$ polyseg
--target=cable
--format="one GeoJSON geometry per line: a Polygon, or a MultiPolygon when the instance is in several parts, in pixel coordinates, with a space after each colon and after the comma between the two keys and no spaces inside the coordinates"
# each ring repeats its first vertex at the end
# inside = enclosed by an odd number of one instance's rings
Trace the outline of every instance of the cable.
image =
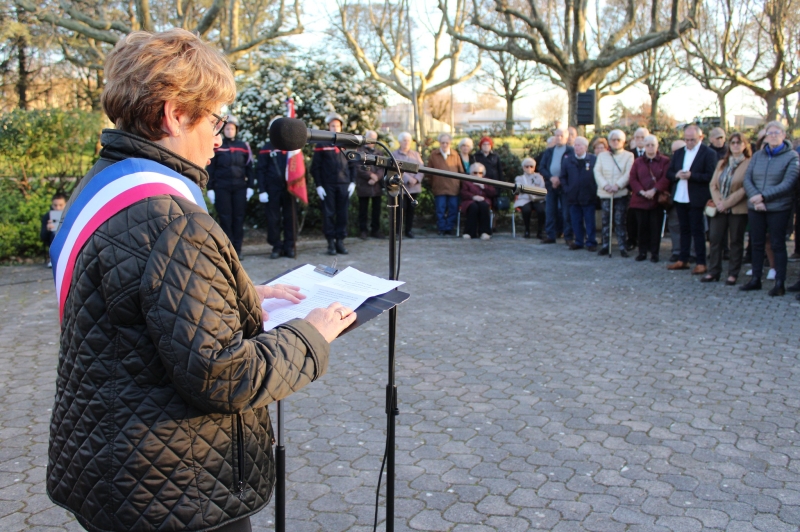
{"type": "Polygon", "coordinates": [[[377,484],[376,495],[375,512],[374,517],[373,532],[376,532],[377,528],[378,519],[379,497],[383,471],[386,463],[388,452],[388,439],[385,446],[383,458],[381,466],[379,473],[378,486],[377,484]]]}

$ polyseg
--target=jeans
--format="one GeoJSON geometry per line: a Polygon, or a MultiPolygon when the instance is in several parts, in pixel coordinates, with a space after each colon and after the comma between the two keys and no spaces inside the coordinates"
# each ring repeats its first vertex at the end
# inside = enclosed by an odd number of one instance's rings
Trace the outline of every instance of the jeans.
{"type": "Polygon", "coordinates": [[[247,202],[246,195],[246,188],[242,188],[238,190],[216,189],[215,192],[216,196],[214,205],[216,209],[219,219],[219,225],[230,240],[237,254],[241,254],[241,250],[243,241],[243,227],[247,202]]]}
{"type": "Polygon", "coordinates": [[[583,206],[579,205],[569,205],[570,218],[575,237],[574,243],[578,246],[596,247],[597,243],[596,238],[595,210],[595,204],[583,206]]]}
{"type": "Polygon", "coordinates": [[[563,232],[564,239],[571,239],[573,236],[570,217],[565,195],[563,191],[563,187],[548,189],[548,193],[546,197],[546,211],[545,230],[546,234],[549,239],[555,240],[558,233],[563,232]]]}
{"type": "Polygon", "coordinates": [[[715,217],[710,219],[709,235],[710,247],[708,270],[708,275],[716,275],[722,272],[722,264],[723,246],[727,241],[730,232],[730,259],[728,267],[728,276],[738,277],[742,265],[744,250],[744,237],[748,221],[748,215],[744,214],[717,213],[715,217]]]}
{"type": "Polygon", "coordinates": [[[787,266],[787,254],[785,238],[785,232],[792,210],[787,210],[775,212],[748,210],[748,217],[750,229],[750,237],[752,249],[752,262],[753,278],[760,279],[762,275],[767,234],[769,234],[771,246],[775,259],[776,281],[785,281],[787,266]]]}
{"type": "Polygon", "coordinates": [[[439,195],[434,197],[435,210],[437,222],[437,227],[439,231],[452,231],[455,227],[459,202],[458,196],[452,195],[439,195]]]}
{"type": "Polygon", "coordinates": [[[657,206],[656,208],[647,210],[643,209],[629,209],[634,215],[637,222],[639,255],[646,255],[649,250],[651,257],[659,258],[661,235],[661,228],[664,214],[662,208],[657,206]]]}
{"type": "Polygon", "coordinates": [[[679,260],[683,262],[688,262],[690,255],[691,244],[693,239],[697,265],[706,265],[705,228],[704,207],[694,207],[687,203],[679,203],[675,202],[674,209],[676,210],[680,225],[680,249],[679,260]]]}
{"type": "MultiPolygon", "coordinates": [[[[625,250],[627,241],[626,214],[629,201],[629,197],[625,196],[618,198],[614,198],[613,230],[617,237],[618,245],[620,250],[625,250]]],[[[611,239],[609,223],[610,225],[610,219],[611,199],[602,198],[601,202],[602,208],[602,248],[606,249],[610,248],[611,239]]]]}

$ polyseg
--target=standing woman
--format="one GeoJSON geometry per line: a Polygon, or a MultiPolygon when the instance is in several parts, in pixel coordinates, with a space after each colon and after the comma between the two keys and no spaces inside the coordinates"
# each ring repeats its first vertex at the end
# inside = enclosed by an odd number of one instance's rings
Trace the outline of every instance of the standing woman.
{"type": "Polygon", "coordinates": [[[241,254],[243,238],[243,226],[247,202],[254,193],[255,183],[252,154],[249,146],[245,141],[237,140],[238,122],[233,116],[229,118],[223,129],[222,144],[214,149],[215,155],[207,168],[209,177],[207,195],[216,208],[220,226],[232,242],[237,254],[241,254]]]}
{"type": "Polygon", "coordinates": [[[653,135],[647,135],[644,139],[644,155],[635,159],[630,174],[630,182],[631,194],[630,207],[635,216],[638,229],[638,239],[639,251],[635,261],[645,261],[649,250],[652,262],[656,264],[659,260],[661,237],[660,232],[664,215],[662,207],[658,204],[656,196],[660,192],[667,192],[670,188],[670,183],[666,176],[670,163],[670,158],[660,153],[658,149],[658,139],[653,135]]]}
{"type": "Polygon", "coordinates": [[[727,152],[720,161],[710,183],[710,192],[717,211],[716,215],[710,219],[709,226],[710,253],[708,275],[702,278],[701,282],[719,281],[722,271],[722,247],[729,237],[730,247],[730,258],[726,285],[735,285],[740,271],[744,253],[744,237],[748,220],[747,196],[743,186],[747,169],[750,163],[752,154],[749,141],[740,132],[733,132],[726,148],[727,152]]]}
{"type": "MultiPolygon", "coordinates": [[[[402,215],[404,227],[404,235],[408,238],[415,238],[412,232],[415,208],[412,199],[416,200],[422,191],[422,183],[423,173],[417,173],[403,172],[403,181],[411,197],[410,199],[407,194],[401,194],[399,203],[402,210],[402,215]]],[[[411,149],[412,135],[407,132],[403,132],[398,135],[399,148],[392,153],[398,162],[409,162],[423,166],[424,164],[420,155],[417,151],[411,149]]],[[[399,233],[401,229],[400,224],[400,218],[397,221],[397,232],[399,233]]]]}
{"type": "Polygon", "coordinates": [[[475,155],[472,153],[474,146],[472,139],[468,137],[465,137],[460,140],[458,144],[458,152],[466,173],[470,173],[470,165],[475,162],[475,155]]]}
{"type": "MultiPolygon", "coordinates": [[[[542,233],[545,221],[545,212],[544,197],[524,193],[520,193],[517,197],[514,203],[514,209],[519,208],[522,214],[524,226],[524,238],[530,238],[530,226],[532,211],[537,212],[537,233],[536,238],[542,238],[542,233]]],[[[536,172],[536,163],[534,159],[530,158],[525,158],[522,162],[523,174],[515,178],[515,183],[519,185],[540,187],[545,189],[545,182],[543,176],[536,172]]]]}
{"type": "Polygon", "coordinates": [[[207,213],[201,190],[209,180],[205,168],[215,153],[225,121],[220,109],[235,100],[235,83],[231,67],[222,54],[185,29],[174,29],[159,34],[136,31],[122,37],[106,58],[102,107],[115,128],[102,132],[100,158],[74,190],[52,249],[61,323],[55,399],[50,426],[46,488],[51,501],[72,513],[83,527],[94,532],[182,531],[249,532],[251,516],[267,506],[276,479],[268,406],[326,374],[330,343],[356,316],[338,302],[265,332],[261,300],[275,296],[295,303],[304,297],[293,286],[253,286],[226,234],[207,213]]]}
{"type": "Polygon", "coordinates": [[[787,262],[785,231],[790,218],[794,188],[800,169],[797,154],[786,139],[786,133],[784,125],[776,120],[766,125],[766,142],[763,148],[757,151],[753,156],[745,176],[744,185],[748,199],[748,214],[752,252],[752,276],[749,282],[739,289],[747,291],[761,289],[761,278],[763,267],[766,239],[769,232],[772,250],[775,260],[774,267],[776,271],[775,285],[769,292],[769,296],[780,296],[785,294],[785,285],[787,262]]]}

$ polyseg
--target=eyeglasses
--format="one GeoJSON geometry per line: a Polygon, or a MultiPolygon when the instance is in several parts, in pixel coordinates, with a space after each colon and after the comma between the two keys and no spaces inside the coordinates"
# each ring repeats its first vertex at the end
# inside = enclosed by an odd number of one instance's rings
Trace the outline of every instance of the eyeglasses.
{"type": "Polygon", "coordinates": [[[484,175],[484,172],[474,171],[475,172],[471,172],[471,175],[484,175]]]}
{"type": "Polygon", "coordinates": [[[784,133],[782,132],[784,131],[776,130],[771,130],[766,133],[766,136],[778,136],[784,133]]]}
{"type": "Polygon", "coordinates": [[[609,141],[612,142],[616,141],[620,141],[623,139],[619,138],[609,138],[609,141]]]}
{"type": "Polygon", "coordinates": [[[742,141],[734,140],[733,140],[729,142],[729,145],[738,145],[743,144],[742,141]]]}
{"type": "Polygon", "coordinates": [[[226,115],[222,117],[214,113],[210,113],[216,120],[213,125],[212,129],[215,136],[220,134],[228,123],[230,116],[226,115]]]}

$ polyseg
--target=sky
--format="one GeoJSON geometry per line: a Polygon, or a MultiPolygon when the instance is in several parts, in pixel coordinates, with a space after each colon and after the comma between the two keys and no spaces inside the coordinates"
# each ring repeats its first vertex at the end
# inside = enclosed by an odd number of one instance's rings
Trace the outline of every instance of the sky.
{"type": "MultiPolygon", "coordinates": [[[[688,77],[660,99],[659,107],[681,122],[689,121],[697,116],[718,116],[715,94],[705,90],[694,80],[688,77]]],[[[325,32],[331,25],[331,20],[338,15],[336,0],[317,0],[314,4],[314,10],[310,9],[311,3],[306,3],[306,12],[303,16],[305,31],[302,35],[289,37],[289,41],[302,50],[326,48],[326,43],[332,38],[325,32]]],[[[426,50],[430,48],[432,39],[421,27],[426,26],[438,26],[439,14],[437,0],[410,0],[412,16],[421,30],[413,35],[415,60],[417,69],[427,68],[428,63],[423,60],[426,50]]],[[[548,99],[562,95],[566,102],[566,93],[548,82],[543,82],[532,85],[515,104],[515,114],[536,117],[536,107],[548,99]]],[[[726,98],[728,121],[732,123],[735,115],[758,116],[766,111],[762,101],[746,89],[736,88],[726,98]]],[[[643,103],[650,101],[645,87],[636,86],[615,97],[603,98],[600,105],[601,118],[605,124],[610,121],[611,111],[617,101],[621,99],[627,107],[636,109],[643,103]]],[[[454,86],[454,96],[457,101],[468,102],[476,99],[478,93],[486,89],[471,81],[454,86]]],[[[408,101],[389,90],[389,104],[403,103],[408,101]]],[[[344,61],[354,61],[347,52],[333,51],[344,61]]],[[[467,70],[468,65],[464,65],[462,69],[467,70]]],[[[447,71],[447,65],[441,71],[447,71]]]]}

